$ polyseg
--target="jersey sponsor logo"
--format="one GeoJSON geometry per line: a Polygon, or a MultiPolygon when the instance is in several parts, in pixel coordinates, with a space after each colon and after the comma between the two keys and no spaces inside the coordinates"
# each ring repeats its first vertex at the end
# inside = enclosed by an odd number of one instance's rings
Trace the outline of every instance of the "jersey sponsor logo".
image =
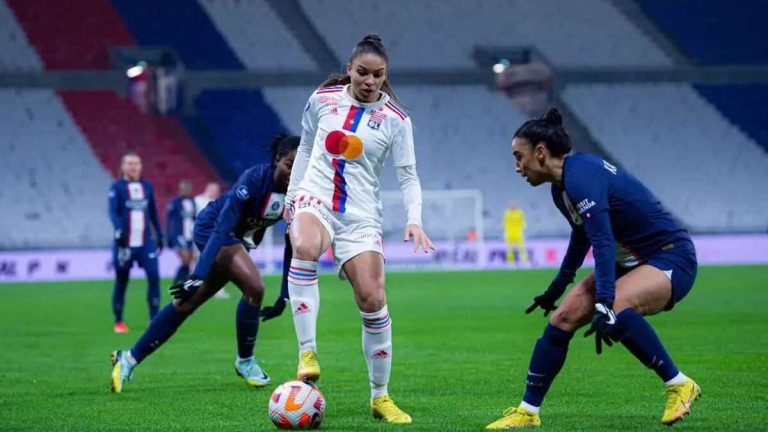
{"type": "Polygon", "coordinates": [[[572,221],[576,225],[582,225],[583,221],[579,214],[575,210],[573,205],[564,190],[562,193],[562,197],[565,206],[572,221]]]}
{"type": "Polygon", "coordinates": [[[610,172],[615,175],[617,174],[617,167],[604,160],[601,162],[603,163],[603,167],[610,172]]]}
{"type": "Polygon", "coordinates": [[[243,185],[239,186],[238,186],[235,192],[236,196],[240,199],[244,201],[248,199],[249,197],[249,193],[247,187],[243,185]]]}
{"type": "Polygon", "coordinates": [[[353,160],[359,158],[363,151],[363,142],[357,135],[351,134],[347,135],[342,131],[336,130],[331,132],[326,136],[325,143],[325,148],[327,152],[336,157],[342,157],[347,160],[353,160]]]}
{"type": "Polygon", "coordinates": [[[587,198],[578,203],[576,207],[579,214],[583,214],[586,211],[594,206],[595,206],[595,202],[587,198]]]}
{"type": "Polygon", "coordinates": [[[125,205],[127,209],[134,210],[145,210],[148,206],[148,200],[144,199],[131,199],[125,201],[125,205]]]}

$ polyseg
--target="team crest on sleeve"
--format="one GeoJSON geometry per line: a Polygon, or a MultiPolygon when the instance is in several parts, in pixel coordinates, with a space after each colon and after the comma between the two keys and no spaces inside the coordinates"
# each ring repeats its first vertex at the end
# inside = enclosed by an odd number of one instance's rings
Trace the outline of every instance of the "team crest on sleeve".
{"type": "Polygon", "coordinates": [[[238,186],[235,192],[237,197],[242,200],[244,201],[248,199],[249,197],[249,193],[247,187],[243,185],[239,186],[238,186]]]}

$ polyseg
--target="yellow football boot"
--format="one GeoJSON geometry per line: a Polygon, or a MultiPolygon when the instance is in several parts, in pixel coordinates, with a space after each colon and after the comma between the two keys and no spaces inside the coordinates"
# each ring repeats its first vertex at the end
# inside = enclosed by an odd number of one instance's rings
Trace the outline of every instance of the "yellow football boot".
{"type": "Polygon", "coordinates": [[[111,353],[110,360],[112,366],[112,370],[110,382],[111,391],[114,393],[121,393],[124,382],[131,379],[134,366],[129,363],[126,358],[126,351],[115,351],[111,353]]]}
{"type": "Polygon", "coordinates": [[[317,354],[311,351],[306,351],[300,354],[299,364],[297,372],[297,379],[303,381],[308,381],[315,382],[319,379],[320,373],[320,368],[317,357],[317,354]]]}
{"type": "Polygon", "coordinates": [[[392,424],[408,424],[412,423],[412,417],[396,406],[393,400],[388,395],[384,395],[371,400],[371,411],[374,418],[383,420],[392,424]]]}
{"type": "Polygon", "coordinates": [[[690,413],[692,403],[701,396],[701,389],[692,379],[688,378],[685,382],[678,384],[668,385],[665,391],[667,398],[666,404],[662,418],[663,425],[671,425],[680,420],[690,413]]]}
{"type": "Polygon", "coordinates": [[[501,429],[516,429],[532,427],[538,427],[542,424],[538,413],[534,414],[521,407],[513,407],[503,411],[503,417],[486,426],[486,429],[492,430],[501,429]]]}

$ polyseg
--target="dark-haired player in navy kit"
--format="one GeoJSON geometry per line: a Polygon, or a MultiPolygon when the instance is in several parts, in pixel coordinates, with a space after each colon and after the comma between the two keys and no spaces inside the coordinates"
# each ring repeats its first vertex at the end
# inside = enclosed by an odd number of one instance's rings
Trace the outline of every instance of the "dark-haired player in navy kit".
{"type": "Polygon", "coordinates": [[[114,228],[113,261],[116,277],[113,293],[112,304],[115,320],[114,329],[115,333],[126,333],[130,331],[123,321],[124,301],[131,267],[135,261],[145,270],[148,282],[147,300],[149,305],[149,316],[151,321],[158,312],[160,301],[158,263],[157,256],[162,249],[163,239],[152,187],[149,182],[141,178],[142,165],[140,157],[136,153],[128,152],[121,159],[121,178],[113,183],[109,192],[109,215],[114,228]],[[150,234],[150,223],[155,231],[155,239],[150,234]]]}
{"type": "Polygon", "coordinates": [[[195,202],[192,196],[192,183],[188,180],[182,180],[179,184],[179,189],[178,196],[169,202],[167,208],[167,226],[168,246],[176,251],[181,263],[176,273],[173,284],[183,281],[189,276],[190,268],[194,255],[193,247],[194,249],[193,234],[196,211],[196,207],[195,202]]]}
{"type": "Polygon", "coordinates": [[[281,315],[288,297],[286,277],[291,259],[291,244],[287,241],[284,254],[283,281],[281,292],[274,306],[260,311],[265,286],[259,271],[246,251],[260,244],[267,228],[281,220],[287,188],[300,137],[278,136],[272,143],[273,162],[255,166],[245,171],[234,186],[218,199],[210,203],[197,217],[194,232],[194,242],[202,252],[193,272],[186,280],[174,285],[169,289],[175,300],[160,311],[149,327],[130,350],[112,352],[111,388],[114,393],[121,392],[125,380],[130,378],[135,367],[169,339],[188,316],[231,280],[244,293],[238,304],[236,315],[237,357],[234,370],[252,387],[263,387],[271,382],[254,357],[254,347],[257,335],[260,315],[266,320],[281,315]]]}
{"type": "Polygon", "coordinates": [[[649,190],[632,175],[593,154],[570,154],[571,142],[558,111],[552,108],[544,117],[525,122],[515,134],[512,146],[517,171],[533,186],[551,182],[553,201],[572,227],[568,250],[557,275],[544,293],[536,297],[527,314],[540,307],[547,314],[554,311],[544,332],[535,345],[527,375],[526,391],[520,406],[506,410],[503,417],[489,425],[488,429],[522,428],[540,425],[539,408],[554,379],[564,364],[570,340],[577,329],[592,322],[585,336],[594,334],[597,354],[602,353],[602,346],[619,342],[644,365],[653,370],[665,384],[667,399],[661,423],[671,425],[690,413],[692,403],[701,393],[700,387],[678,369],[653,329],[643,316],[671,310],[691,289],[698,271],[694,246],[687,232],[678,225],[649,190]],[[555,303],[573,280],[591,246],[596,270],[576,284],[558,307],[555,303]]]}

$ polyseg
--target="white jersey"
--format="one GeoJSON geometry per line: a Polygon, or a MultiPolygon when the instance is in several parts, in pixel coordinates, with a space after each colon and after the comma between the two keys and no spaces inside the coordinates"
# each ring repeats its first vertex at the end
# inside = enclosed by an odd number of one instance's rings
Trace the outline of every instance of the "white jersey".
{"type": "Polygon", "coordinates": [[[360,103],[348,95],[346,86],[338,85],[319,89],[310,96],[302,118],[302,134],[298,158],[311,147],[308,165],[303,174],[294,168],[288,193],[289,199],[301,193],[315,197],[335,212],[357,218],[372,219],[381,224],[382,216],[382,205],[379,197],[380,173],[386,159],[391,151],[394,167],[416,165],[411,121],[404,111],[383,92],[379,101],[372,103],[360,103]]]}

